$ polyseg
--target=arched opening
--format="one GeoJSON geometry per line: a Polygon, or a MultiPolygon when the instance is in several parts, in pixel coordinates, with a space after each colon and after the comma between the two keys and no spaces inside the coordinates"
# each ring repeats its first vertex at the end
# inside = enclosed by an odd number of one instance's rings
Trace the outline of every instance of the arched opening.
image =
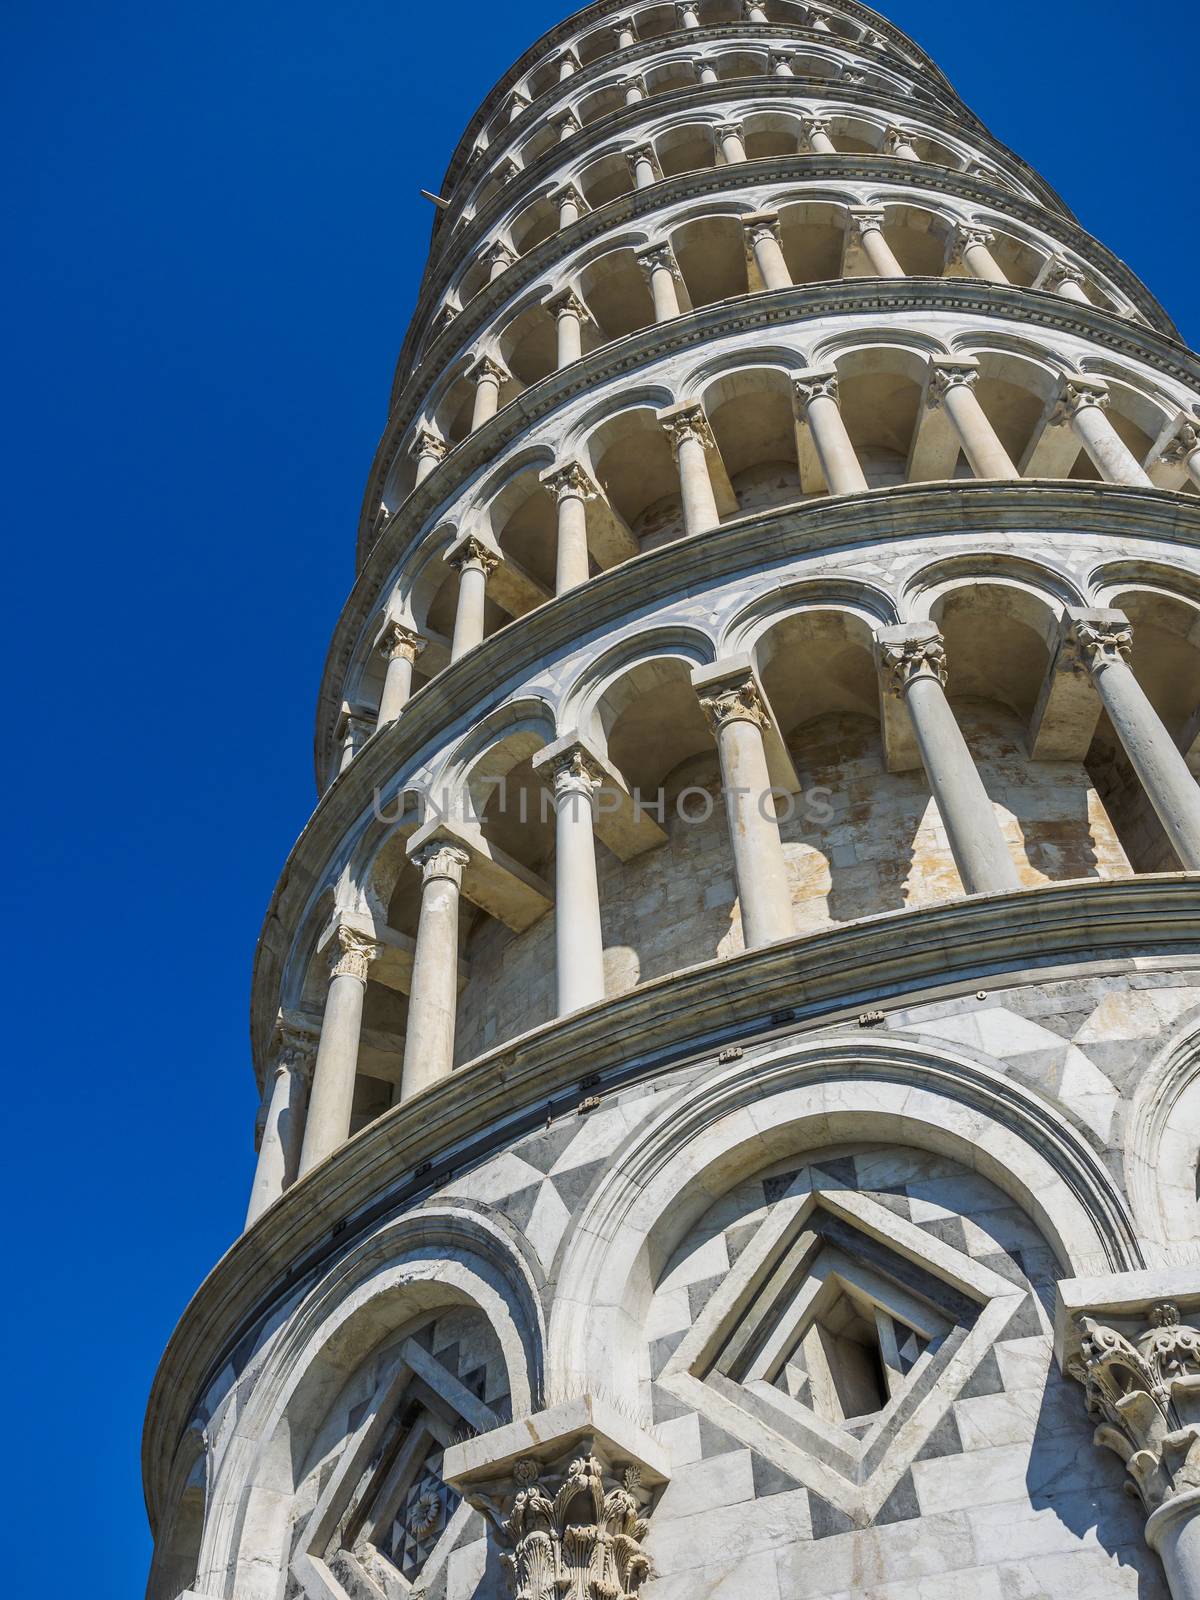
{"type": "Polygon", "coordinates": [[[797,502],[801,492],[791,385],[787,374],[777,367],[739,370],[718,378],[704,390],[704,406],[741,515],[797,502]]]}

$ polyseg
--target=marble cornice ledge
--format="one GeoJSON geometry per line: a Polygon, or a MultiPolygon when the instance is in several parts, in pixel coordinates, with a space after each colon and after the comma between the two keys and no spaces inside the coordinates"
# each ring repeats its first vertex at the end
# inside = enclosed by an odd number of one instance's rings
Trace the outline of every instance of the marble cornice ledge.
{"type": "Polygon", "coordinates": [[[310,826],[339,794],[356,793],[361,773],[368,784],[385,782],[435,734],[465,712],[479,717],[504,696],[515,678],[646,604],[665,604],[695,585],[819,552],[826,544],[844,548],[903,539],[1030,528],[1085,530],[1138,541],[1161,540],[1194,548],[1200,545],[1200,498],[1162,489],[1079,480],[955,481],[898,485],[837,497],[827,496],[730,520],[689,542],[687,572],[679,572],[679,540],[637,555],[508,623],[419,689],[392,727],[369,739],[349,768],[326,789],[322,777],[332,759],[334,732],[341,705],[340,685],[356,641],[380,597],[381,583],[393,563],[380,563],[362,572],[336,625],[319,692],[315,741],[315,779],[320,798],[310,826]]]}
{"type": "MultiPolygon", "coordinates": [[[[1121,971],[1130,961],[1200,962],[1200,876],[1179,873],[1114,880],[1073,881],[883,914],[691,968],[517,1037],[462,1067],[439,1086],[374,1121],[282,1197],[221,1259],[184,1312],[157,1372],[146,1423],[143,1459],[152,1522],[165,1487],[158,1479],[200,1396],[238,1343],[278,1300],[386,1216],[410,1210],[455,1172],[557,1115],[572,1111],[580,1098],[714,1056],[725,1046],[847,1026],[830,1037],[830,1049],[844,1055],[858,1040],[888,1043],[887,1028],[858,1031],[858,1013],[920,994],[948,995],[977,989],[983,979],[991,989],[1079,970],[1121,971]]],[[[964,1097],[974,1094],[969,1068],[947,1068],[964,1097]]],[[[898,1056],[905,1055],[907,1035],[890,1036],[898,1056]]]]}
{"type": "MultiPolygon", "coordinates": [[[[631,0],[601,0],[596,5],[582,8],[539,37],[496,82],[477,109],[460,138],[443,178],[444,185],[455,183],[479,133],[493,114],[505,103],[512,88],[521,77],[539,65],[557,48],[608,17],[628,13],[631,0]]],[[[846,16],[862,23],[914,57],[915,67],[961,105],[957,92],[943,72],[918,44],[887,18],[854,0],[839,0],[838,9],[846,16]]],[[[599,59],[611,62],[624,54],[615,51],[599,59]]],[[[696,37],[705,30],[685,30],[688,40],[696,37]]],[[[660,41],[672,37],[669,33],[657,36],[660,41]]],[[[973,114],[964,107],[965,115],[973,119],[973,114]]]]}
{"type": "MultiPolygon", "coordinates": [[[[1157,330],[1178,339],[1173,320],[1132,270],[1067,213],[1026,200],[997,182],[930,163],[917,163],[883,155],[798,153],[672,175],[643,190],[635,190],[583,215],[577,222],[551,236],[520,257],[498,279],[483,287],[434,339],[414,366],[412,358],[439,303],[456,262],[449,256],[423,289],[396,366],[389,409],[389,428],[409,422],[445,368],[514,295],[584,245],[633,222],[651,222],[660,211],[681,201],[744,191],[764,183],[880,183],[972,201],[1045,232],[1074,249],[1119,287],[1157,330]]],[[[472,255],[490,233],[492,219],[485,216],[462,242],[465,253],[472,255]]]]}

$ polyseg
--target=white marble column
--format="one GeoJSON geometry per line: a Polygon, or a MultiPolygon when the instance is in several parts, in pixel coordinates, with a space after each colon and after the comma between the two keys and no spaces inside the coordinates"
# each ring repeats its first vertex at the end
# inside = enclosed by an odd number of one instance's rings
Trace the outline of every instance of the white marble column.
{"type": "Polygon", "coordinates": [[[515,122],[530,104],[530,99],[522,91],[513,89],[510,100],[509,123],[515,122]]]}
{"type": "Polygon", "coordinates": [[[676,285],[681,281],[681,273],[669,244],[658,244],[636,251],[636,258],[646,277],[651,293],[656,324],[680,316],[681,309],[676,285]]]}
{"type": "Polygon", "coordinates": [[[1041,286],[1072,302],[1088,305],[1092,303],[1083,287],[1084,275],[1080,270],[1064,258],[1056,255],[1052,260],[1047,269],[1041,286]]]}
{"type": "Polygon", "coordinates": [[[563,1016],[584,1007],[602,1002],[605,996],[602,931],[595,849],[593,802],[602,777],[584,749],[576,744],[553,762],[550,771],[556,815],[555,915],[557,1015],[563,1016]]]}
{"type": "Polygon", "coordinates": [[[952,249],[951,261],[960,259],[972,276],[982,280],[1006,285],[1009,280],[995,259],[990,247],[996,237],[990,230],[979,228],[958,227],[952,249]]]}
{"type": "Polygon", "coordinates": [[[581,192],[574,184],[568,184],[551,197],[557,203],[559,211],[559,230],[567,228],[577,221],[588,209],[581,192]]]}
{"type": "Polygon", "coordinates": [[[385,678],[380,700],[376,728],[382,728],[396,721],[411,695],[414,664],[427,642],[418,633],[395,620],[390,620],[379,638],[379,647],[386,662],[385,678]]]}
{"type": "Polygon", "coordinates": [[[555,119],[554,124],[558,129],[560,142],[565,142],[581,131],[581,124],[573,109],[569,109],[555,119]]]}
{"type": "Polygon", "coordinates": [[[456,1022],[459,960],[459,911],[463,871],[470,859],[465,851],[442,839],[434,839],[417,850],[412,858],[422,875],[421,901],[410,991],[400,1094],[401,1104],[452,1073],[456,1022]]]}
{"type": "Polygon", "coordinates": [[[580,359],[582,355],[582,331],[585,324],[591,321],[590,313],[582,301],[572,289],[567,288],[551,296],[545,303],[546,309],[555,317],[557,337],[557,365],[560,370],[580,359]]]}
{"type": "Polygon", "coordinates": [[[1184,869],[1200,872],[1200,785],[1136,678],[1130,665],[1133,637],[1129,621],[1119,610],[1068,611],[1074,645],[1107,711],[1109,720],[1184,869]]]}
{"type": "Polygon", "coordinates": [[[745,7],[745,17],[748,22],[764,24],[769,21],[765,6],[757,0],[747,0],[745,7]]]}
{"type": "Polygon", "coordinates": [[[637,41],[634,22],[630,16],[619,20],[613,27],[615,47],[618,51],[633,48],[637,41]]]}
{"type": "Polygon", "coordinates": [[[829,133],[829,124],[825,119],[814,117],[804,117],[802,121],[802,129],[809,148],[813,153],[824,154],[836,154],[836,147],[829,133]]]}
{"type": "Polygon", "coordinates": [[[483,258],[489,269],[489,283],[495,281],[514,264],[517,258],[507,245],[502,242],[497,242],[485,254],[483,258]]]}
{"type": "Polygon", "coordinates": [[[1101,477],[1111,483],[1151,486],[1151,480],[1104,414],[1111,402],[1107,386],[1102,380],[1077,375],[1064,378],[1055,421],[1069,423],[1101,477]]]}
{"type": "Polygon", "coordinates": [[[881,210],[870,208],[850,208],[850,227],[858,239],[873,274],[882,278],[903,278],[905,273],[887,242],[883,232],[884,214],[881,210]]]}
{"type": "Polygon", "coordinates": [[[625,101],[626,105],[638,104],[646,99],[646,88],[644,78],[639,75],[633,75],[626,80],[625,95],[625,101]]]}
{"type": "Polygon", "coordinates": [[[701,85],[709,85],[719,83],[719,76],[715,64],[707,58],[698,58],[697,67],[698,80],[701,85]]]}
{"type": "Polygon", "coordinates": [[[448,452],[447,443],[429,430],[422,427],[418,432],[413,442],[410,452],[416,463],[415,487],[419,487],[429,476],[445,457],[448,452]]]}
{"type": "Polygon", "coordinates": [[[868,485],[839,409],[837,370],[829,368],[804,372],[793,379],[793,386],[800,415],[808,424],[829,493],[836,495],[866,491],[868,485]]]}
{"type": "Polygon", "coordinates": [[[559,81],[564,82],[576,73],[579,69],[579,61],[573,51],[567,49],[559,59],[559,81]]]}
{"type": "Polygon", "coordinates": [[[717,742],[725,806],[739,900],[745,948],[752,949],[793,935],[794,928],[788,872],[774,806],[763,737],[770,720],[756,681],[750,674],[722,674],[719,666],[693,673],[694,686],[717,742]]]}
{"type": "Polygon", "coordinates": [[[331,972],[306,1119],[298,1175],[303,1176],[341,1146],[349,1136],[366,985],[369,967],[381,950],[365,933],[340,923],[334,935],[331,972]]]}
{"type": "Polygon", "coordinates": [[[786,78],[791,78],[795,76],[792,64],[793,56],[790,52],[771,52],[769,58],[772,74],[777,77],[786,78]]]}
{"type": "Polygon", "coordinates": [[[810,6],[810,13],[809,24],[815,32],[832,33],[833,30],[824,15],[815,11],[810,6]]]}
{"type": "Polygon", "coordinates": [[[735,122],[719,124],[714,131],[724,164],[741,164],[747,160],[747,155],[742,124],[735,122]]]}
{"type": "Polygon", "coordinates": [[[456,661],[484,640],[486,587],[488,579],[499,563],[499,554],[474,536],[468,536],[456,545],[449,562],[459,574],[459,586],[450,661],[456,661]]]}
{"type": "Polygon", "coordinates": [[[599,497],[599,489],[578,462],[571,462],[543,473],[540,480],[555,499],[557,512],[556,572],[555,595],[561,595],[587,581],[589,576],[586,503],[599,497]]]}
{"type": "Polygon", "coordinates": [[[640,190],[655,184],[658,176],[656,160],[652,145],[646,144],[633,148],[625,154],[635,189],[640,190]]]}
{"type": "Polygon", "coordinates": [[[885,153],[913,162],[918,162],[920,158],[912,141],[916,136],[912,133],[896,125],[892,125],[885,132],[883,147],[885,153]]]}
{"type": "Polygon", "coordinates": [[[318,1041],[315,1035],[284,1027],[280,1031],[277,1052],[271,1074],[271,1090],[260,1141],[255,1175],[245,1225],[248,1229],[265,1210],[279,1198],[297,1175],[304,1128],[305,1110],[318,1041]]]}
{"type": "Polygon", "coordinates": [[[345,772],[369,737],[373,729],[369,720],[361,711],[343,704],[335,732],[335,738],[339,745],[339,755],[338,774],[345,772]]]}
{"type": "Polygon", "coordinates": [[[509,375],[504,367],[496,360],[488,356],[482,356],[468,370],[466,376],[476,384],[471,427],[474,432],[493,417],[499,409],[499,397],[502,384],[508,379],[509,375]]]}
{"type": "Polygon", "coordinates": [[[670,436],[679,471],[684,530],[685,536],[696,536],[719,526],[720,519],[708,465],[707,451],[715,448],[715,442],[701,405],[693,403],[677,405],[657,415],[670,436]]]}
{"type": "Polygon", "coordinates": [[[974,392],[974,386],[978,379],[978,364],[973,359],[961,360],[934,358],[928,395],[930,407],[943,405],[975,476],[981,479],[1017,479],[1020,475],[992,426],[974,392]]]}
{"type": "Polygon", "coordinates": [[[741,219],[747,243],[753,254],[754,260],[765,287],[769,291],[791,287],[793,282],[780,242],[778,214],[773,212],[759,212],[746,215],[741,219]]]}
{"type": "Polygon", "coordinates": [[[687,30],[695,30],[700,28],[701,24],[698,12],[698,0],[677,0],[676,9],[677,16],[680,26],[687,30]]]}
{"type": "Polygon", "coordinates": [[[1078,1315],[1079,1352],[1066,1362],[1066,1372],[1084,1386],[1087,1412],[1096,1425],[1094,1442],[1117,1453],[1129,1475],[1124,1488],[1139,1500],[1147,1514],[1145,1540],[1162,1562],[1172,1600],[1200,1600],[1200,1329],[1182,1322],[1178,1304],[1165,1300],[1130,1318],[1122,1318],[1130,1337],[1098,1316],[1078,1315]]]}
{"type": "Polygon", "coordinates": [[[881,630],[876,641],[886,691],[903,699],[913,727],[925,772],[966,894],[1001,892],[1019,888],[1019,877],[991,803],[944,691],[947,676],[944,643],[933,624],[881,630]]]}

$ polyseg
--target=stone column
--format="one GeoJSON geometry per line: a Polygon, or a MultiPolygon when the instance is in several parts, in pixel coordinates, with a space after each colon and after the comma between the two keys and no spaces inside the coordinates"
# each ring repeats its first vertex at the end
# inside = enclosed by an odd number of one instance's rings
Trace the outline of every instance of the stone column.
{"type": "Polygon", "coordinates": [[[632,17],[626,17],[619,20],[614,26],[615,49],[622,50],[633,48],[637,41],[632,17]]]}
{"type": "Polygon", "coordinates": [[[803,133],[812,153],[829,154],[836,153],[836,147],[829,134],[829,124],[825,119],[813,117],[802,118],[803,133]]]}
{"type": "Polygon", "coordinates": [[[305,1106],[317,1047],[316,1036],[283,1027],[272,1076],[271,1091],[260,1142],[256,1170],[245,1224],[248,1229],[267,1208],[277,1200],[296,1177],[303,1135],[305,1106]]]}
{"type": "Polygon", "coordinates": [[[369,965],[380,955],[380,947],[364,933],[343,923],[338,925],[334,937],[332,965],[299,1164],[299,1176],[303,1176],[341,1146],[349,1136],[365,992],[369,965]]]}
{"type": "Polygon", "coordinates": [[[567,50],[562,55],[559,62],[559,81],[564,82],[572,76],[579,70],[579,62],[573,51],[567,50]]]}
{"type": "Polygon", "coordinates": [[[742,217],[746,239],[765,287],[768,291],[791,287],[793,282],[780,242],[778,214],[773,212],[757,212],[742,217]]]}
{"type": "Polygon", "coordinates": [[[883,278],[902,278],[906,275],[883,235],[884,214],[881,210],[855,207],[850,210],[851,228],[859,240],[873,274],[883,278]]]}
{"type": "Polygon", "coordinates": [[[582,746],[576,744],[553,762],[551,772],[556,818],[555,911],[557,1015],[561,1016],[603,1001],[605,994],[602,932],[595,850],[593,804],[602,776],[582,746]]]}
{"type": "Polygon", "coordinates": [[[628,151],[626,157],[635,188],[639,190],[653,185],[657,180],[657,172],[654,152],[651,145],[645,144],[628,151]]]}
{"type": "Polygon", "coordinates": [[[482,642],[484,636],[486,583],[499,562],[499,554],[473,535],[462,540],[452,555],[450,563],[459,574],[459,587],[450,661],[455,661],[482,642]]]}
{"type": "Polygon", "coordinates": [[[567,228],[577,221],[588,209],[581,193],[575,185],[566,185],[550,198],[557,200],[559,211],[559,230],[567,228]]]}
{"type": "Polygon", "coordinates": [[[1091,302],[1083,288],[1084,274],[1062,256],[1056,256],[1052,260],[1045,275],[1042,286],[1073,302],[1090,306],[1091,302]]]}
{"type": "Polygon", "coordinates": [[[1195,485],[1200,488],[1200,417],[1193,420],[1185,415],[1181,420],[1175,436],[1163,452],[1162,461],[1173,466],[1182,466],[1195,485]]]}
{"type": "Polygon", "coordinates": [[[747,0],[745,11],[747,22],[765,24],[769,20],[764,5],[755,0],[747,0]]]}
{"type": "Polygon", "coordinates": [[[382,728],[396,721],[411,695],[413,672],[416,658],[425,647],[426,641],[415,631],[392,619],[385,627],[379,641],[379,647],[387,663],[376,726],[382,728]]]}
{"type": "Polygon", "coordinates": [[[745,947],[749,950],[793,935],[794,927],[788,873],[775,811],[762,735],[771,723],[754,677],[721,675],[719,667],[692,674],[700,702],[717,742],[745,947]]]}
{"type": "Polygon", "coordinates": [[[580,359],[582,355],[582,330],[585,323],[592,321],[587,308],[571,288],[567,288],[553,295],[545,302],[546,308],[556,319],[557,331],[557,365],[560,370],[580,359]]]}
{"type": "Polygon", "coordinates": [[[1200,786],[1131,669],[1132,631],[1127,618],[1118,610],[1079,611],[1071,610],[1067,613],[1075,647],[1099,694],[1113,728],[1183,867],[1189,871],[1200,871],[1200,786]]]}
{"type": "Polygon", "coordinates": [[[510,123],[515,122],[529,105],[530,101],[529,97],[519,90],[513,89],[511,96],[509,119],[510,123]]]}
{"type": "Polygon", "coordinates": [[[698,0],[677,0],[676,11],[680,25],[687,30],[695,30],[701,27],[698,11],[698,0]]]}
{"type": "Polygon", "coordinates": [[[953,247],[952,260],[960,259],[974,277],[986,281],[1003,284],[1009,281],[992,254],[990,247],[996,237],[989,229],[960,227],[957,231],[953,247]]]}
{"type": "Polygon", "coordinates": [[[868,485],[841,415],[838,400],[838,380],[836,370],[829,368],[802,373],[793,380],[794,390],[801,414],[808,423],[827,488],[832,495],[866,491],[868,485]]]}
{"type": "Polygon", "coordinates": [[[555,499],[557,510],[556,582],[555,595],[561,595],[587,581],[589,576],[589,555],[587,537],[586,503],[599,497],[599,489],[578,462],[571,462],[543,473],[540,480],[555,499]]]}
{"type": "Polygon", "coordinates": [[[565,142],[581,131],[581,124],[573,109],[569,109],[554,120],[559,130],[559,142],[565,142]]]}
{"type": "Polygon", "coordinates": [[[412,974],[400,1091],[402,1105],[433,1084],[449,1076],[453,1068],[459,961],[458,936],[462,874],[469,861],[467,853],[442,839],[433,839],[412,855],[422,875],[421,901],[412,974]]]}
{"type": "Polygon", "coordinates": [[[973,390],[978,378],[978,364],[973,359],[959,360],[934,358],[928,395],[930,406],[943,405],[975,476],[981,479],[1017,479],[1020,474],[995,432],[973,390]]]}
{"type": "Polygon", "coordinates": [[[1111,483],[1151,486],[1150,478],[1129,450],[1104,414],[1110,403],[1107,385],[1101,380],[1079,375],[1064,377],[1054,423],[1069,423],[1102,478],[1111,483]]]}
{"type": "Polygon", "coordinates": [[[741,123],[731,122],[718,125],[714,131],[725,164],[738,164],[747,161],[747,153],[744,140],[744,131],[741,123]]]}
{"type": "Polygon", "coordinates": [[[484,254],[484,261],[488,264],[489,272],[489,283],[495,281],[514,264],[517,258],[504,242],[497,242],[484,254]]]}
{"type": "Polygon", "coordinates": [[[474,381],[476,386],[471,428],[475,431],[493,417],[499,408],[499,395],[502,384],[509,376],[504,367],[491,357],[482,356],[468,369],[466,376],[474,381]]]}
{"type": "Polygon", "coordinates": [[[676,285],[681,279],[680,270],[669,244],[659,244],[636,251],[636,258],[647,278],[652,297],[656,322],[660,323],[680,315],[681,311],[676,285]]]}
{"type": "Polygon", "coordinates": [[[701,85],[710,85],[719,82],[719,76],[715,66],[709,59],[701,58],[697,64],[698,79],[701,85]]]}
{"type": "Polygon", "coordinates": [[[338,771],[339,775],[346,771],[373,730],[366,716],[347,705],[343,705],[335,732],[335,737],[340,744],[338,771]]]}
{"type": "Polygon", "coordinates": [[[881,630],[876,639],[880,662],[885,678],[885,691],[903,699],[910,716],[923,765],[966,894],[1009,891],[1020,887],[1018,875],[999,824],[968,747],[944,693],[947,674],[943,640],[933,623],[881,630]]]}
{"type": "Polygon", "coordinates": [[[416,475],[414,487],[419,487],[446,456],[448,449],[446,442],[427,429],[422,428],[417,433],[410,451],[416,463],[416,475]]]}
{"type": "Polygon", "coordinates": [[[773,76],[785,78],[791,78],[795,76],[792,64],[793,57],[791,53],[771,52],[769,60],[773,76]]]}
{"type": "Polygon", "coordinates": [[[832,33],[833,31],[826,18],[823,14],[813,11],[810,7],[810,25],[815,32],[832,33]]]}
{"type": "Polygon", "coordinates": [[[719,526],[720,519],[708,467],[707,450],[716,446],[702,407],[694,403],[677,405],[657,415],[670,436],[678,465],[685,536],[696,536],[719,526]]]}
{"type": "Polygon", "coordinates": [[[625,104],[630,105],[640,103],[646,98],[646,88],[644,78],[639,75],[634,75],[627,80],[625,92],[625,104]]]}
{"type": "Polygon", "coordinates": [[[1130,1474],[1126,1487],[1137,1495],[1147,1513],[1146,1540],[1161,1558],[1173,1600],[1200,1600],[1200,1330],[1181,1324],[1178,1306],[1166,1301],[1150,1309],[1147,1327],[1133,1339],[1085,1314],[1077,1319],[1082,1335],[1079,1354],[1066,1363],[1068,1374],[1083,1384],[1088,1412],[1097,1422],[1095,1444],[1114,1450],[1130,1474]]]}
{"type": "Polygon", "coordinates": [[[883,148],[886,154],[917,163],[920,158],[912,142],[914,134],[893,124],[885,132],[883,148]]]}

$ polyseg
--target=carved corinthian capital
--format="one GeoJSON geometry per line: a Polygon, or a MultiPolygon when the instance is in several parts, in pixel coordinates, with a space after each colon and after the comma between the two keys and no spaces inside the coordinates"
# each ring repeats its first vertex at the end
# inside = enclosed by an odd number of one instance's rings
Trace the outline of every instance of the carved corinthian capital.
{"type": "Polygon", "coordinates": [[[563,501],[572,498],[587,501],[597,499],[600,490],[579,462],[573,461],[542,473],[539,480],[554,498],[557,505],[561,505],[563,501]]]}
{"type": "Polygon", "coordinates": [[[747,676],[743,681],[728,683],[700,696],[700,705],[714,733],[719,733],[722,727],[733,721],[748,721],[764,730],[771,726],[771,720],[754,677],[747,676]]]}
{"type": "Polygon", "coordinates": [[[1094,1441],[1115,1451],[1125,1463],[1132,1485],[1150,1514],[1179,1494],[1200,1489],[1200,1331],[1182,1324],[1177,1306],[1164,1301],[1150,1311],[1148,1328],[1133,1340],[1085,1315],[1077,1319],[1082,1335],[1079,1354],[1068,1363],[1067,1372],[1083,1384],[1089,1413],[1098,1420],[1094,1441]]]}
{"type": "Polygon", "coordinates": [[[1107,408],[1111,401],[1107,386],[1102,380],[1072,375],[1063,379],[1056,410],[1051,420],[1052,424],[1065,423],[1087,407],[1107,408]]]}
{"type": "Polygon", "coordinates": [[[427,642],[420,634],[392,619],[383,629],[378,640],[378,648],[386,660],[403,659],[414,662],[426,646],[427,642]]]}
{"type": "Polygon", "coordinates": [[[352,976],[365,984],[370,964],[381,954],[380,946],[365,933],[343,923],[338,926],[331,954],[331,977],[352,976]]]}
{"type": "Polygon", "coordinates": [[[879,659],[887,687],[892,694],[903,695],[915,681],[922,677],[935,679],[943,688],[946,684],[948,673],[945,647],[941,634],[931,629],[927,632],[915,633],[903,638],[886,637],[879,642],[879,659]]]}
{"type": "Polygon", "coordinates": [[[584,795],[590,800],[601,786],[603,775],[596,762],[583,745],[577,743],[562,751],[550,765],[550,773],[556,800],[562,800],[574,795],[584,795]]]}
{"type": "Polygon", "coordinates": [[[476,567],[484,571],[485,577],[489,577],[499,563],[500,557],[498,552],[473,535],[468,535],[457,547],[449,559],[449,564],[461,574],[467,567],[476,567]]]}
{"type": "Polygon", "coordinates": [[[461,886],[463,872],[470,860],[468,853],[445,839],[435,839],[425,845],[413,855],[412,859],[421,872],[423,885],[435,879],[448,879],[456,885],[461,886]]]}
{"type": "Polygon", "coordinates": [[[797,376],[793,380],[794,393],[801,410],[806,411],[809,405],[818,398],[825,398],[838,402],[838,375],[834,368],[810,370],[797,376]]]}
{"type": "Polygon", "coordinates": [[[715,441],[703,409],[699,404],[682,404],[659,414],[659,420],[670,436],[676,455],[683,443],[690,441],[700,442],[706,450],[715,449],[715,441]]]}
{"type": "Polygon", "coordinates": [[[1128,620],[1121,612],[1077,612],[1070,617],[1070,637],[1080,663],[1091,673],[1095,674],[1107,666],[1130,662],[1133,643],[1132,630],[1128,620]]]}

